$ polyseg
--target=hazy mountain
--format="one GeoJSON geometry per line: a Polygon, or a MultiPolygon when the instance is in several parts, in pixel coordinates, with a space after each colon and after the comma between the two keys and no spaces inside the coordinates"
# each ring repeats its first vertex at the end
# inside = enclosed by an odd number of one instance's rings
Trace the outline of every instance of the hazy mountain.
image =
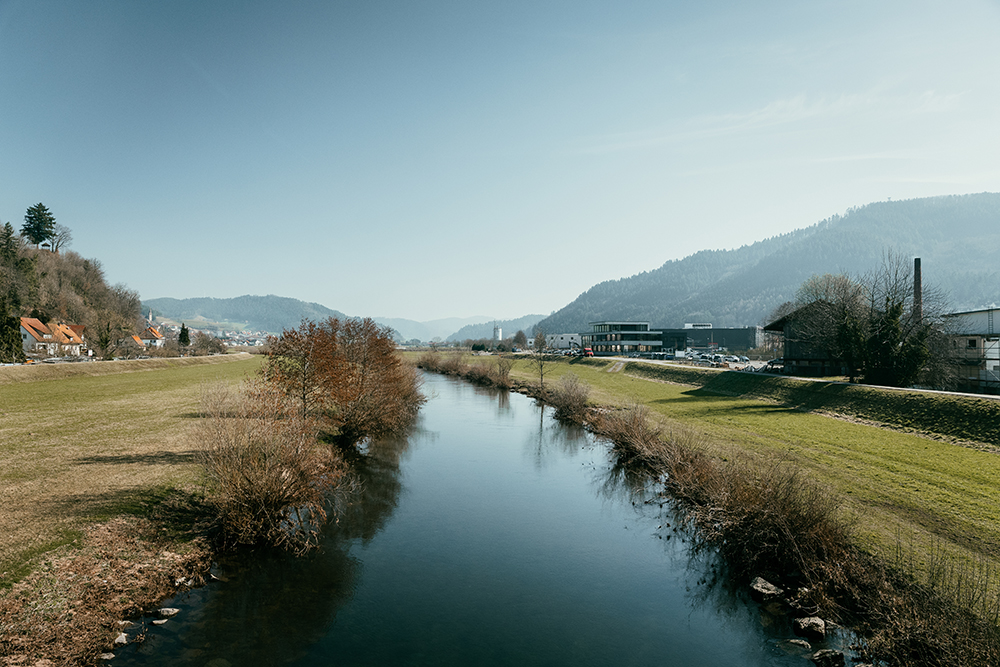
{"type": "MultiPolygon", "coordinates": [[[[506,338],[511,338],[519,330],[523,330],[528,337],[532,337],[532,330],[537,323],[545,317],[541,315],[533,314],[510,320],[496,321],[502,327],[502,335],[506,338]]],[[[469,339],[491,339],[493,335],[494,319],[484,323],[469,325],[448,336],[446,341],[463,341],[469,339]]]]}
{"type": "Polygon", "coordinates": [[[548,333],[587,331],[589,322],[604,320],[647,320],[655,327],[680,327],[689,322],[711,322],[716,328],[760,325],[777,306],[793,298],[800,284],[812,274],[837,273],[860,275],[879,266],[884,252],[889,249],[907,258],[922,257],[923,284],[943,289],[954,311],[978,308],[1000,300],[1000,193],[987,193],[868,204],[802,229],[733,250],[703,251],[680,260],[668,261],[659,268],[627,278],[599,283],[537,325],[548,333]]]}
{"type": "Polygon", "coordinates": [[[484,315],[465,318],[447,318],[423,322],[419,322],[401,318],[389,318],[377,317],[373,318],[377,323],[390,327],[399,333],[403,340],[417,339],[421,341],[428,342],[437,337],[443,339],[461,327],[472,324],[476,324],[492,320],[484,315]]]}
{"type": "Polygon", "coordinates": [[[331,317],[346,318],[344,314],[316,303],[309,303],[286,297],[245,295],[240,297],[221,299],[208,297],[183,299],[165,298],[150,299],[143,302],[143,313],[151,308],[156,316],[189,323],[208,322],[222,324],[238,325],[247,330],[279,333],[285,329],[297,327],[303,319],[317,321],[331,317]]]}

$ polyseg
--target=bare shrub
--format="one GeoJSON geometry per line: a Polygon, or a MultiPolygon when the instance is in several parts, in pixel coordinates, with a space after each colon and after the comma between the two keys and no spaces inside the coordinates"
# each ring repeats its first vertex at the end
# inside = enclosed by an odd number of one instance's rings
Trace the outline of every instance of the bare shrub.
{"type": "Polygon", "coordinates": [[[603,414],[594,424],[594,430],[612,441],[617,454],[630,464],[651,471],[657,468],[664,460],[664,448],[660,436],[660,429],[650,424],[648,417],[648,410],[645,405],[633,404],[627,408],[603,414]]]}
{"type": "Polygon", "coordinates": [[[492,371],[494,385],[504,389],[510,389],[512,385],[510,374],[515,361],[512,357],[499,354],[494,359],[492,371]]]}
{"type": "Polygon", "coordinates": [[[583,421],[586,415],[590,389],[589,385],[582,382],[575,374],[569,373],[561,377],[557,387],[549,398],[549,402],[555,407],[555,415],[558,419],[574,421],[583,421]]]}
{"type": "Polygon", "coordinates": [[[777,463],[758,465],[740,462],[720,471],[722,482],[710,503],[699,507],[695,512],[704,541],[717,547],[737,575],[747,578],[761,574],[776,577],[785,577],[798,572],[809,586],[818,587],[823,584],[840,588],[847,584],[843,579],[843,565],[850,557],[850,532],[845,522],[840,519],[840,508],[833,495],[808,480],[795,468],[777,463]]]}
{"type": "Polygon", "coordinates": [[[440,362],[442,358],[441,354],[435,351],[428,351],[419,356],[416,362],[416,367],[432,372],[440,372],[440,362]]]}
{"type": "Polygon", "coordinates": [[[265,382],[254,380],[245,382],[236,393],[227,385],[218,385],[203,393],[202,410],[205,417],[196,436],[203,448],[201,458],[210,479],[209,498],[217,509],[222,540],[225,546],[275,546],[295,551],[303,551],[316,544],[319,529],[326,519],[327,498],[344,476],[344,468],[329,448],[318,446],[316,424],[287,402],[282,392],[265,382]]]}
{"type": "Polygon", "coordinates": [[[488,363],[473,363],[465,366],[461,372],[462,376],[473,383],[486,386],[492,386],[494,383],[494,375],[493,370],[488,363]]]}
{"type": "Polygon", "coordinates": [[[450,374],[459,375],[464,372],[468,365],[465,359],[465,355],[461,353],[455,353],[441,356],[445,357],[439,361],[439,366],[440,372],[450,374]]]}

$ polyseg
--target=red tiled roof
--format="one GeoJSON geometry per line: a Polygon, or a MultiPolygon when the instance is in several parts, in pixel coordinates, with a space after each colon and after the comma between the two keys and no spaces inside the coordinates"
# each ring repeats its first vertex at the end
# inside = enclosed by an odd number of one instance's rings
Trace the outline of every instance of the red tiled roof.
{"type": "Polygon", "coordinates": [[[70,325],[62,324],[58,324],[52,327],[53,333],[60,343],[73,345],[78,344],[83,344],[82,338],[72,329],[70,325]]]}
{"type": "Polygon", "coordinates": [[[39,342],[54,341],[54,338],[45,339],[45,334],[52,335],[52,333],[42,322],[35,318],[21,317],[20,322],[21,326],[26,330],[39,342]]]}
{"type": "Polygon", "coordinates": [[[149,327],[138,336],[144,340],[158,340],[163,338],[163,335],[157,330],[153,327],[149,327]]]}

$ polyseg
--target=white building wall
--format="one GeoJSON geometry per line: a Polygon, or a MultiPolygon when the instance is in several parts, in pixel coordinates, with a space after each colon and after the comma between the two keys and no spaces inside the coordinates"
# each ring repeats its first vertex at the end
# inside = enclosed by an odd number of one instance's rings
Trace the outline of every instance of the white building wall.
{"type": "Polygon", "coordinates": [[[546,341],[547,347],[554,349],[568,349],[581,346],[581,335],[577,333],[567,333],[565,334],[556,334],[546,335],[546,341]]]}

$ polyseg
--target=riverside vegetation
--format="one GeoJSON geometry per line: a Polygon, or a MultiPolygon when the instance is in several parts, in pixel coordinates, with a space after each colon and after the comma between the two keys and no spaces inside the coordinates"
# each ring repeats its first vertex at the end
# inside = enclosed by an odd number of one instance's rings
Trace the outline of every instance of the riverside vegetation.
{"type": "Polygon", "coordinates": [[[737,583],[760,575],[793,592],[789,603],[858,629],[862,652],[885,665],[1000,665],[1000,601],[997,570],[1000,529],[996,488],[1000,473],[994,430],[1000,404],[990,399],[917,393],[667,365],[549,358],[542,390],[537,363],[512,362],[503,381],[495,360],[437,353],[421,355],[415,363],[424,368],[525,391],[554,405],[559,415],[581,421],[611,441],[623,464],[660,481],[687,521],[698,528],[699,548],[717,549],[737,583]]]}
{"type": "Polygon", "coordinates": [[[224,548],[282,548],[300,552],[313,546],[324,523],[354,489],[349,461],[358,458],[360,442],[405,430],[423,402],[416,371],[397,357],[388,331],[369,320],[308,322],[273,339],[264,358],[247,355],[8,368],[0,371],[0,403],[3,407],[2,512],[0,516],[0,664],[33,664],[37,659],[65,665],[94,664],[124,629],[127,641],[142,641],[144,622],[123,627],[119,622],[148,612],[159,600],[202,581],[214,555],[224,548]]]}

